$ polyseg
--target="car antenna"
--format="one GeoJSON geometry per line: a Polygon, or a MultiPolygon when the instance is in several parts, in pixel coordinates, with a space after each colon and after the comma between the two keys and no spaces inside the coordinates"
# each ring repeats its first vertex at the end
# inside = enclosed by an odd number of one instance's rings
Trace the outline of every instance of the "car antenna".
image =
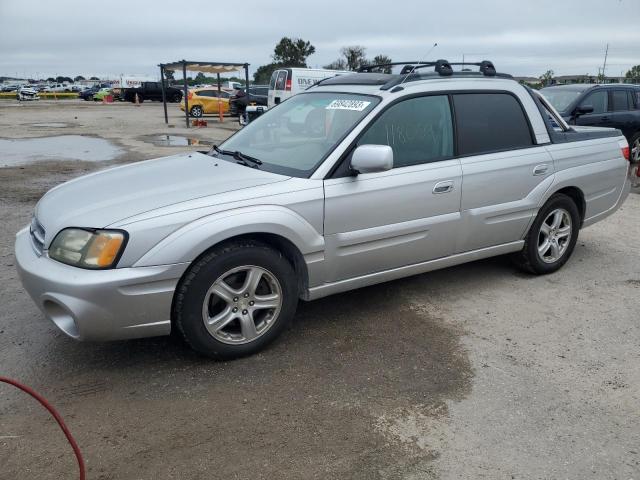
{"type": "MultiPolygon", "coordinates": [[[[423,64],[427,62],[420,61],[418,64],[414,65],[411,69],[405,76],[402,81],[398,84],[398,86],[403,84],[407,79],[415,70],[418,66],[423,64]]],[[[425,61],[429,55],[438,45],[438,43],[437,42],[433,44],[433,45],[425,55],[424,57],[425,61]]]]}

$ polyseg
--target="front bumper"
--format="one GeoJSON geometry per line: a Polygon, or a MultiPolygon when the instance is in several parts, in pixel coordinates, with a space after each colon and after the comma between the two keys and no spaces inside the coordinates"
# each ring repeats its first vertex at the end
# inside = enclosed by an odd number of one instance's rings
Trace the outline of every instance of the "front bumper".
{"type": "Polygon", "coordinates": [[[95,271],[69,266],[50,259],[46,253],[39,256],[33,247],[28,229],[23,229],[16,235],[15,252],[17,268],[24,287],[46,317],[67,335],[78,340],[114,340],[165,335],[170,334],[171,326],[170,318],[172,300],[176,285],[189,264],[185,263],[147,267],[122,268],[95,271]]]}

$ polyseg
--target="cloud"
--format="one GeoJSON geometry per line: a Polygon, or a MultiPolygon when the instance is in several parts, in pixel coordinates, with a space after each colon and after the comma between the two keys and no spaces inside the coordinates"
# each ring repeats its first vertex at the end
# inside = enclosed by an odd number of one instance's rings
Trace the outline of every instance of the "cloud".
{"type": "Polygon", "coordinates": [[[370,57],[382,52],[396,60],[423,58],[432,43],[439,42],[432,58],[480,60],[486,58],[493,60],[499,70],[519,75],[537,75],[550,68],[558,74],[595,73],[602,64],[606,43],[610,44],[608,73],[617,74],[640,62],[640,31],[637,27],[640,16],[640,0],[566,0],[562,1],[468,0],[424,1],[415,0],[393,3],[334,0],[301,3],[248,1],[223,3],[197,0],[182,3],[145,0],[115,0],[95,6],[84,1],[61,0],[33,4],[28,8],[19,0],[0,0],[0,75],[116,75],[122,73],[157,74],[157,64],[182,59],[249,62],[253,69],[269,61],[275,44],[282,36],[301,37],[316,45],[316,53],[308,59],[311,66],[322,66],[337,58],[342,46],[356,44],[365,46],[370,57]]]}

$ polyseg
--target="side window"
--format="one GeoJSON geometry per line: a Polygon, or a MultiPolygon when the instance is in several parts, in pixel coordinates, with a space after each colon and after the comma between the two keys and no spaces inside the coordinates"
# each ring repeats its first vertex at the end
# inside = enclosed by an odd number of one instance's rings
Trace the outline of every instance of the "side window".
{"type": "Polygon", "coordinates": [[[454,103],[458,141],[458,154],[463,155],[471,155],[531,146],[533,142],[529,126],[523,110],[518,101],[512,95],[504,93],[475,93],[473,94],[460,94],[454,95],[454,103]]]}
{"type": "Polygon", "coordinates": [[[599,90],[589,95],[581,102],[580,106],[592,105],[593,109],[593,114],[602,114],[608,112],[608,96],[607,91],[603,90],[599,90]]]}
{"type": "Polygon", "coordinates": [[[625,90],[614,90],[612,93],[612,97],[613,111],[626,111],[630,109],[628,102],[627,91],[625,90]]]}
{"type": "Polygon", "coordinates": [[[278,71],[278,75],[276,78],[275,90],[284,90],[285,88],[287,72],[283,70],[282,71],[278,71]]]}
{"type": "Polygon", "coordinates": [[[394,155],[394,167],[401,167],[437,161],[453,157],[453,131],[450,107],[447,95],[433,96],[417,97],[403,101],[390,107],[370,125],[358,142],[358,145],[370,144],[387,145],[392,147],[394,155]]]}
{"type": "Polygon", "coordinates": [[[640,109],[640,90],[637,90],[635,93],[635,101],[636,109],[640,109]]]}
{"type": "Polygon", "coordinates": [[[630,110],[639,109],[640,107],[640,106],[637,101],[636,97],[633,91],[629,90],[627,90],[627,99],[629,107],[630,110]]]}
{"type": "Polygon", "coordinates": [[[219,96],[221,98],[229,98],[230,96],[230,94],[228,92],[220,90],[219,95],[217,91],[216,90],[216,95],[214,96],[218,97],[219,96]]]}
{"type": "Polygon", "coordinates": [[[204,97],[213,97],[215,96],[213,91],[211,90],[201,90],[197,92],[197,96],[204,97]]]}

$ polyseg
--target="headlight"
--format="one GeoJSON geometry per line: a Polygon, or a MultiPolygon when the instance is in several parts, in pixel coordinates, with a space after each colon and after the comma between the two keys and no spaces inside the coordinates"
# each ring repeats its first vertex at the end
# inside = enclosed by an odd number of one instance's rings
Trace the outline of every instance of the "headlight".
{"type": "Polygon", "coordinates": [[[126,232],[118,230],[98,230],[74,228],[68,228],[59,232],[49,247],[49,257],[63,263],[87,269],[105,269],[113,267],[120,257],[127,239],[126,232]]]}

